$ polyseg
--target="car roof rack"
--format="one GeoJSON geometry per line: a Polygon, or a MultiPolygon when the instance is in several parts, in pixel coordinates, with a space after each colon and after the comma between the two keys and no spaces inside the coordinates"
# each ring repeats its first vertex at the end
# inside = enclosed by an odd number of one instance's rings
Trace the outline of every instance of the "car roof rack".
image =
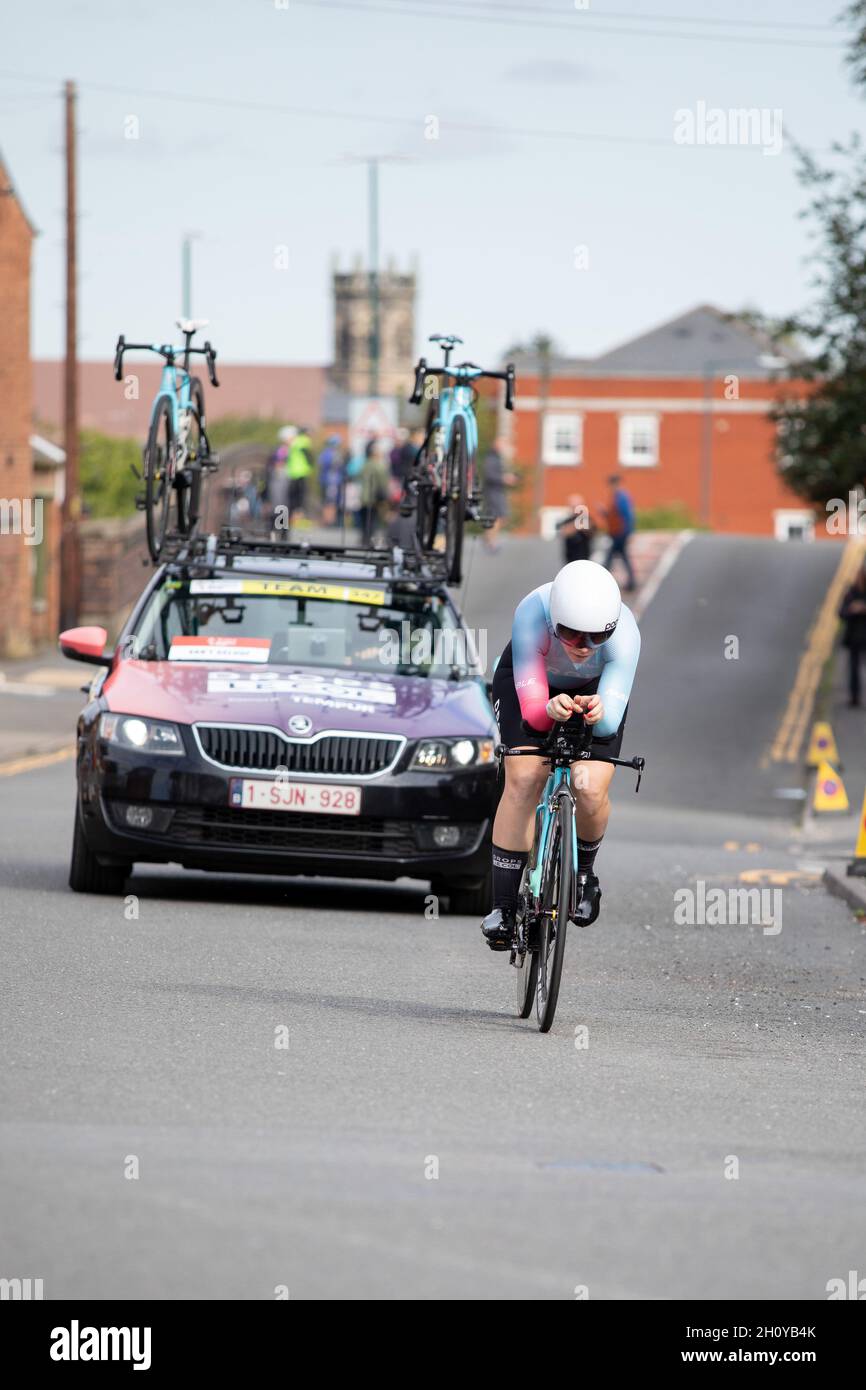
{"type": "Polygon", "coordinates": [[[185,538],[167,538],[160,559],[172,568],[195,573],[200,576],[204,572],[231,569],[237,559],[262,557],[314,563],[318,561],[370,566],[376,578],[394,583],[407,582],[440,588],[446,583],[447,570],[445,554],[405,550],[398,546],[379,548],[369,546],[245,536],[240,528],[224,525],[219,532],[185,538]]]}

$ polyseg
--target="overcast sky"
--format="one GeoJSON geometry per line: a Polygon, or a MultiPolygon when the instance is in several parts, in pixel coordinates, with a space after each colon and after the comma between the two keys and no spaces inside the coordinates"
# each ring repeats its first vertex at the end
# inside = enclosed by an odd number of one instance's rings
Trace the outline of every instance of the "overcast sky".
{"type": "Polygon", "coordinates": [[[4,6],[0,65],[0,145],[23,203],[40,232],[34,253],[33,354],[59,356],[63,340],[63,194],[61,81],[79,82],[81,357],[108,358],[119,330],[134,339],[164,339],[181,307],[181,236],[196,231],[193,310],[211,320],[211,335],[226,361],[327,362],[332,358],[331,259],[336,253],[344,266],[367,246],[366,169],[353,160],[381,154],[381,251],[403,267],[418,259],[417,348],[430,332],[459,332],[472,359],[490,364],[511,343],[544,328],[570,353],[592,355],[702,301],[781,313],[802,304],[808,292],[807,235],[796,215],[804,200],[789,153],[675,142],[676,111],[750,107],[779,111],[796,139],[819,152],[863,122],[865,110],[842,73],[843,31],[833,26],[841,0],[626,0],[453,0],[43,0],[4,6]]]}

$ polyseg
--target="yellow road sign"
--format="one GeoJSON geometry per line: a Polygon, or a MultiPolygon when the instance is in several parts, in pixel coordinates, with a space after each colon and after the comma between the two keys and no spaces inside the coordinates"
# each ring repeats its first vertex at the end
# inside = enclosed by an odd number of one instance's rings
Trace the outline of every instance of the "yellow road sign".
{"type": "Polygon", "coordinates": [[[853,860],[849,867],[849,873],[866,875],[866,795],[865,793],[860,816],[857,839],[855,847],[853,860]]]}
{"type": "Polygon", "coordinates": [[[838,751],[830,723],[817,721],[813,726],[807,759],[807,767],[817,767],[824,761],[835,765],[839,764],[838,751]]]}
{"type": "Polygon", "coordinates": [[[814,812],[840,812],[849,810],[849,801],[840,776],[827,761],[822,761],[818,767],[816,781],[813,795],[812,808],[814,812]]]}

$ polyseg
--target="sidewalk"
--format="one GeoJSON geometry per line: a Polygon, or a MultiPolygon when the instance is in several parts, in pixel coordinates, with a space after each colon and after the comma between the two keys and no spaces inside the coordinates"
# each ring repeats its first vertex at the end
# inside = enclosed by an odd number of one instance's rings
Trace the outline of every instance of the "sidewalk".
{"type": "Polygon", "coordinates": [[[48,647],[31,657],[17,660],[0,660],[0,767],[22,758],[53,753],[64,750],[74,751],[77,714],[86,702],[80,688],[92,680],[97,668],[68,660],[55,649],[48,647]]]}
{"type": "MultiPolygon", "coordinates": [[[[852,858],[857,837],[866,781],[866,708],[853,709],[848,706],[848,658],[846,649],[838,645],[834,651],[832,678],[829,689],[818,699],[814,718],[829,721],[836,741],[840,759],[839,771],[850,803],[849,813],[815,815],[808,802],[803,828],[804,841],[808,844],[810,857],[824,866],[824,883],[830,893],[847,901],[853,908],[866,910],[866,877],[848,876],[846,869],[852,858]]],[[[810,780],[809,788],[810,798],[813,784],[810,780]]]]}

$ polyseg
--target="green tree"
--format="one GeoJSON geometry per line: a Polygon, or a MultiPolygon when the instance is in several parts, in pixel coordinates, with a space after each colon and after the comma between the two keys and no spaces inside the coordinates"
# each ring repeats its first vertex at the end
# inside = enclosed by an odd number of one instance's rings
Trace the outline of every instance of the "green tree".
{"type": "MultiPolygon", "coordinates": [[[[806,354],[791,365],[790,375],[810,383],[807,394],[788,397],[772,412],[778,428],[778,463],[786,482],[803,497],[818,504],[846,494],[866,482],[866,158],[860,137],[855,132],[846,143],[833,145],[834,164],[823,168],[809,152],[795,146],[799,178],[810,198],[801,215],[810,221],[814,249],[813,301],[806,311],[766,326],[780,346],[795,337],[808,348],[806,354]]],[[[866,90],[866,0],[855,0],[840,17],[855,27],[846,63],[856,84],[866,90]]]]}
{"type": "Polygon", "coordinates": [[[113,437],[91,430],[85,430],[80,433],[79,477],[85,514],[95,518],[112,518],[130,515],[135,512],[135,499],[143,485],[132,469],[141,470],[142,451],[139,443],[131,439],[113,437]]]}

